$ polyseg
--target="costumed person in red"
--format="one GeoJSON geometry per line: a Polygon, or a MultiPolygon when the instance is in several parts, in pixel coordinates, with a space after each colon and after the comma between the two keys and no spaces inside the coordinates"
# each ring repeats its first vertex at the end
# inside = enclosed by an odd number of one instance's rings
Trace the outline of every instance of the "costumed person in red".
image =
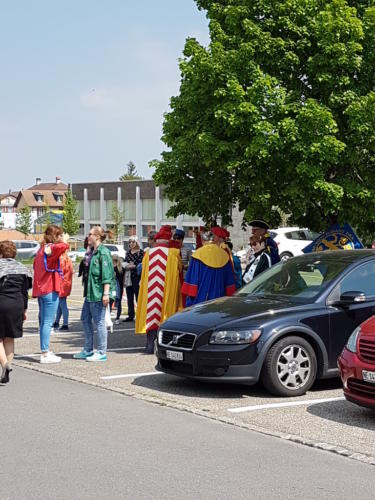
{"type": "Polygon", "coordinates": [[[33,266],[34,270],[34,276],[32,297],[38,297],[40,325],[40,342],[41,352],[40,363],[57,363],[61,361],[61,357],[54,355],[49,349],[50,342],[51,326],[55,318],[59,301],[59,294],[63,274],[60,265],[60,257],[70,246],[63,241],[63,230],[57,225],[52,224],[48,225],[43,236],[43,241],[39,250],[35,257],[33,266]]]}
{"type": "Polygon", "coordinates": [[[224,296],[231,296],[235,291],[234,273],[230,259],[227,252],[214,243],[215,235],[210,231],[202,234],[202,238],[203,246],[194,252],[192,256],[182,289],[182,293],[186,296],[186,306],[190,306],[202,302],[224,296]]]}
{"type": "Polygon", "coordinates": [[[155,236],[155,246],[146,251],[142,263],[142,271],[139,294],[138,298],[135,331],[138,334],[147,334],[147,342],[145,354],[153,354],[154,350],[154,344],[158,328],[162,322],[175,313],[182,309],[181,280],[182,263],[179,248],[169,248],[169,243],[171,239],[172,235],[170,226],[162,226],[160,230],[155,236]]]}

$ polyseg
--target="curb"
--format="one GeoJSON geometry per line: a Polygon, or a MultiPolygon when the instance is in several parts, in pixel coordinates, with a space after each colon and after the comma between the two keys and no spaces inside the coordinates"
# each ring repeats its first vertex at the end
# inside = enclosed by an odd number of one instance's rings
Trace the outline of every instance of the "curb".
{"type": "Polygon", "coordinates": [[[13,365],[26,369],[42,373],[59,378],[89,385],[106,391],[110,391],[160,406],[188,413],[236,427],[253,431],[267,436],[274,437],[324,451],[332,453],[354,460],[371,465],[375,466],[375,456],[361,453],[328,443],[311,440],[295,435],[273,431],[249,424],[242,423],[230,418],[211,415],[202,410],[195,410],[186,405],[178,403],[158,400],[158,398],[138,391],[136,392],[131,391],[114,387],[107,387],[97,383],[88,381],[80,377],[49,371],[47,369],[14,360],[13,365]]]}

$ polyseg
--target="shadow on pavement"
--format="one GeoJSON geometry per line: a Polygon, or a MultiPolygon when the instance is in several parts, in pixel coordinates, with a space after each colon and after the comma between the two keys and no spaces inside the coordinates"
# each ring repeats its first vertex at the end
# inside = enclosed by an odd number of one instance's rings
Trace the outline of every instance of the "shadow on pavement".
{"type": "Polygon", "coordinates": [[[332,421],[352,427],[354,426],[368,430],[375,430],[375,411],[373,410],[361,407],[347,401],[332,401],[334,402],[321,403],[312,405],[307,408],[308,413],[326,420],[332,421]]]}

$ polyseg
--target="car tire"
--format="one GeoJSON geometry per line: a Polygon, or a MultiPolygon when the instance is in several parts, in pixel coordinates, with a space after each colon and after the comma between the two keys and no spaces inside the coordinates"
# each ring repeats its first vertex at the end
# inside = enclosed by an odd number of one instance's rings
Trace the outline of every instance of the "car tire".
{"type": "Polygon", "coordinates": [[[310,343],[301,337],[293,336],[289,336],[280,340],[273,345],[268,352],[263,366],[261,378],[264,387],[271,393],[280,396],[299,396],[305,394],[310,388],[316,379],[317,367],[317,361],[315,352],[310,343]]]}
{"type": "Polygon", "coordinates": [[[285,251],[287,252],[282,252],[280,255],[280,259],[281,261],[285,261],[294,256],[293,255],[291,252],[289,252],[285,251]]]}

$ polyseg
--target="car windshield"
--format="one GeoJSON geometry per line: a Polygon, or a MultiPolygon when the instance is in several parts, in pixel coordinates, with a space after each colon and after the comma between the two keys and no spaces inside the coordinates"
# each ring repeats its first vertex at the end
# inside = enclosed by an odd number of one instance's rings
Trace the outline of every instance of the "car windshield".
{"type": "Polygon", "coordinates": [[[261,274],[237,293],[240,295],[253,295],[283,300],[283,297],[294,300],[295,302],[308,303],[313,302],[348,265],[349,263],[347,259],[333,258],[331,251],[330,256],[326,258],[321,254],[310,254],[287,260],[272,267],[268,270],[261,274]]]}

